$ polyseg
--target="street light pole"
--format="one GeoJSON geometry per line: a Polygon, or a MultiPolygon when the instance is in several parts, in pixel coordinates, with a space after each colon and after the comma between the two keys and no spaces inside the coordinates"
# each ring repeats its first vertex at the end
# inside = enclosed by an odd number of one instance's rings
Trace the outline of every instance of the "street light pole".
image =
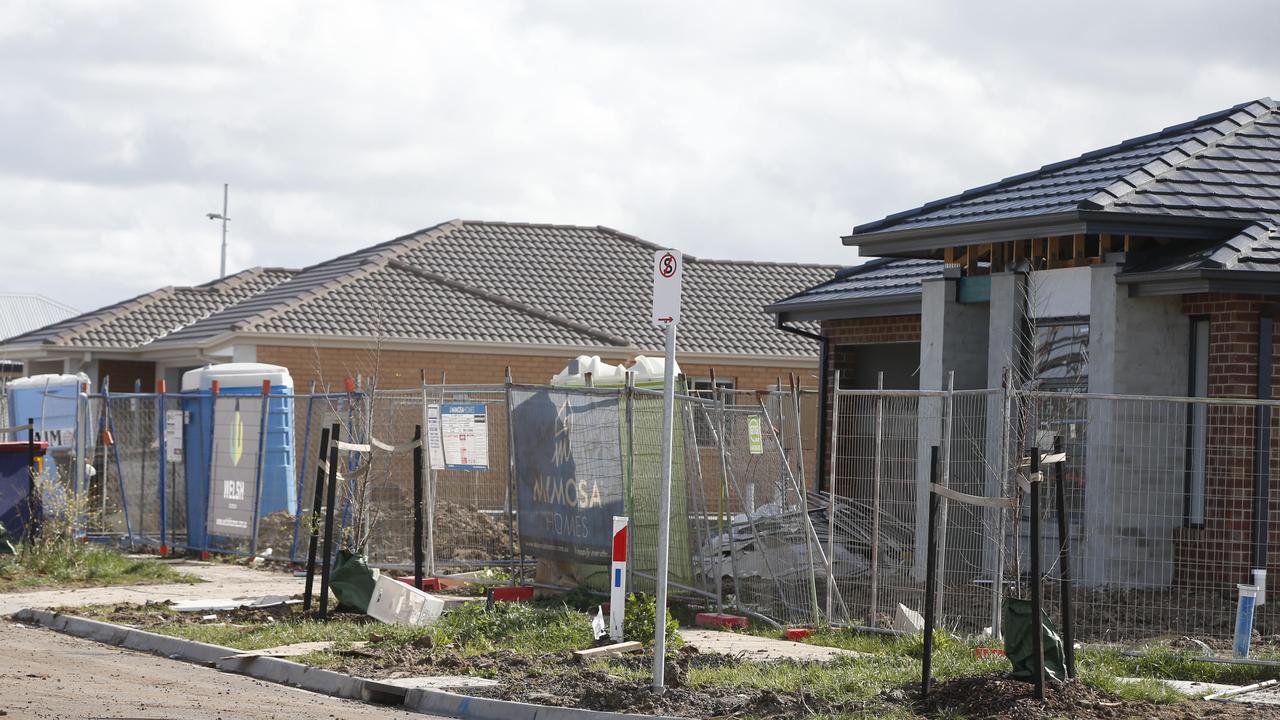
{"type": "Polygon", "coordinates": [[[222,224],[222,232],[220,272],[220,277],[226,277],[226,271],[227,231],[227,224],[230,219],[228,215],[228,184],[224,184],[224,196],[222,213],[207,213],[208,219],[221,220],[222,224]]]}

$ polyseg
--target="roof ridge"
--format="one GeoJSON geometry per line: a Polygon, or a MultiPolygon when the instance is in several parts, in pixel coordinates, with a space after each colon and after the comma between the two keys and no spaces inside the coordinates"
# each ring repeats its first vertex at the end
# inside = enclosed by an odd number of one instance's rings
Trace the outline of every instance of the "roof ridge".
{"type": "MultiPolygon", "coordinates": [[[[1120,178],[1078,203],[1078,208],[1094,210],[1102,209],[1154,182],[1162,176],[1199,157],[1226,139],[1255,124],[1263,117],[1273,114],[1277,108],[1277,103],[1268,97],[1235,106],[1225,117],[1135,170],[1120,178]]],[[[1203,122],[1204,117],[1183,126],[1203,122]]]]}
{"type": "MultiPolygon", "coordinates": [[[[274,319],[308,301],[327,295],[347,283],[364,277],[384,267],[398,255],[409,251],[409,241],[414,241],[412,248],[420,247],[428,241],[447,234],[460,227],[462,221],[452,220],[407,234],[374,246],[379,249],[367,260],[348,271],[330,279],[317,288],[308,289],[288,301],[263,310],[233,324],[230,329],[234,331],[243,331],[259,323],[274,319]]],[[[295,277],[307,271],[367,252],[373,248],[365,248],[308,267],[299,272],[295,277]]]]}
{"type": "Polygon", "coordinates": [[[1203,115],[1193,120],[1169,126],[1159,131],[1128,139],[1116,144],[1089,151],[1078,156],[1055,162],[984,185],[968,189],[950,196],[931,201],[914,208],[888,215],[880,219],[857,225],[852,229],[850,237],[884,229],[902,220],[919,215],[936,208],[964,200],[1032,178],[1045,173],[1054,172],[1084,161],[1151,142],[1162,137],[1184,131],[1195,125],[1228,118],[1253,104],[1275,105],[1269,96],[1248,101],[1228,108],[1203,115]]]}
{"type": "Polygon", "coordinates": [[[846,267],[843,265],[832,263],[779,262],[751,260],[721,259],[697,258],[692,261],[702,264],[715,264],[786,268],[836,269],[846,267]]]}
{"type": "Polygon", "coordinates": [[[623,337],[599,330],[583,323],[562,317],[521,302],[478,288],[440,274],[417,267],[399,260],[393,259],[388,262],[387,266],[404,271],[499,305],[581,333],[612,345],[623,347],[634,347],[632,342],[623,337]]]}
{"type": "Polygon", "coordinates": [[[1222,242],[1207,255],[1206,261],[1213,264],[1220,269],[1229,269],[1238,264],[1241,257],[1247,254],[1249,250],[1276,234],[1275,228],[1260,222],[1254,222],[1249,225],[1233,236],[1222,242]]]}
{"type": "MultiPolygon", "coordinates": [[[[72,338],[85,335],[130,312],[136,311],[165,297],[172,296],[178,289],[173,285],[160,288],[134,297],[116,304],[85,313],[84,315],[98,315],[89,319],[83,324],[71,326],[62,331],[55,334],[50,338],[48,344],[65,344],[72,338]]],[[[73,321],[77,318],[68,318],[65,322],[73,321]]]]}
{"type": "Polygon", "coordinates": [[[0,291],[0,297],[23,298],[36,298],[69,311],[80,314],[78,310],[71,306],[49,297],[41,293],[31,292],[14,292],[0,291]]]}

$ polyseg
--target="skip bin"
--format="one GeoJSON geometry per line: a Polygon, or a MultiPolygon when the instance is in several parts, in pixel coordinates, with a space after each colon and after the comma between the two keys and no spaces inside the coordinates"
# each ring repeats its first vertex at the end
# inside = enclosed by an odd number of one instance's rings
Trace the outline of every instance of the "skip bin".
{"type": "MultiPolygon", "coordinates": [[[[33,509],[38,516],[41,511],[38,495],[32,502],[30,491],[31,485],[28,442],[0,442],[0,522],[13,538],[25,537],[30,528],[33,509]]],[[[33,443],[37,474],[49,444],[44,442],[33,443]]]]}
{"type": "Polygon", "coordinates": [[[187,488],[187,516],[190,547],[205,547],[206,536],[211,546],[246,545],[253,532],[255,511],[260,518],[280,512],[292,515],[296,509],[295,460],[293,421],[293,382],[286,367],[255,363],[226,363],[196,369],[183,374],[181,390],[184,414],[184,459],[187,488]],[[264,381],[270,383],[265,430],[265,439],[261,437],[264,381]],[[215,380],[220,388],[215,400],[211,389],[215,380]],[[259,476],[258,455],[261,446],[263,459],[259,476]]]}

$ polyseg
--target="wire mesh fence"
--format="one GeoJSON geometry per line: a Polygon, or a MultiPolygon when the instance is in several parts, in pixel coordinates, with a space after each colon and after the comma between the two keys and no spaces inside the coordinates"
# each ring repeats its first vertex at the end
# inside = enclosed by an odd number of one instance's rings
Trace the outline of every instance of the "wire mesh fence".
{"type": "MultiPolygon", "coordinates": [[[[833,403],[833,482],[838,510],[833,522],[837,539],[859,558],[855,571],[837,576],[854,623],[886,627],[898,602],[918,611],[924,604],[925,487],[931,481],[968,495],[1017,500],[1013,512],[941,499],[937,602],[942,625],[967,634],[998,628],[1002,596],[1025,595],[1029,588],[1030,512],[1022,491],[1030,455],[1060,444],[1064,459],[1046,468],[1049,487],[1041,511],[1041,559],[1048,607],[1057,613],[1060,539],[1055,497],[1058,483],[1063,487],[1063,516],[1074,571],[1073,609],[1077,638],[1088,641],[1127,642],[1175,634],[1217,643],[1229,639],[1234,628],[1237,585],[1256,582],[1258,570],[1277,571],[1269,548],[1280,536],[1275,510],[1277,402],[1194,398],[1162,398],[999,390],[941,392],[838,390],[833,403]],[[932,447],[938,447],[938,468],[928,468],[932,447]]],[[[1275,604],[1260,605],[1254,628],[1264,637],[1278,632],[1275,604]]]]}
{"type": "MultiPolygon", "coordinates": [[[[1073,551],[1075,626],[1079,640],[1125,642],[1173,634],[1220,643],[1232,634],[1237,583],[1253,582],[1255,570],[1278,571],[1271,548],[1280,538],[1276,477],[1280,466],[1280,403],[1249,400],[1139,397],[997,389],[944,391],[837,390],[830,405],[829,485],[816,492],[816,392],[786,388],[755,392],[719,388],[676,394],[670,578],[675,591],[727,612],[737,610],[787,625],[841,624],[892,627],[899,604],[918,610],[924,606],[927,488],[930,481],[967,495],[1017,500],[1015,511],[944,500],[940,511],[938,606],[942,626],[964,634],[998,630],[1003,596],[1027,592],[1031,518],[1022,492],[1027,454],[1060,441],[1065,459],[1047,469],[1049,500],[1062,485],[1066,536],[1073,551]]],[[[522,577],[551,586],[604,588],[603,564],[554,561],[523,542],[532,530],[522,527],[517,442],[533,420],[513,409],[512,400],[548,388],[495,384],[287,395],[221,397],[211,403],[189,395],[95,393],[79,400],[74,446],[51,454],[59,483],[83,501],[85,533],[127,543],[303,560],[314,521],[316,478],[328,461],[321,453],[321,431],[336,429],[347,446],[338,453],[336,508],[339,545],[361,549],[375,566],[404,571],[413,565],[414,454],[404,450],[442,408],[463,406],[484,424],[485,450],[464,469],[434,466],[424,452],[424,536],[429,571],[443,573],[486,565],[530,566],[522,577]],[[238,444],[239,470],[220,466],[214,450],[238,444]],[[242,439],[221,424],[237,417],[250,431],[242,439]],[[208,508],[231,501],[247,503],[219,516],[208,508]],[[215,525],[220,519],[245,523],[234,532],[215,525]]],[[[622,511],[631,517],[630,588],[650,591],[656,569],[662,418],[662,394],[649,387],[554,389],[575,420],[554,426],[598,466],[581,468],[583,476],[619,478],[622,511]]],[[[1057,609],[1059,523],[1053,501],[1044,503],[1040,526],[1048,608],[1057,609]]],[[[1254,625],[1263,636],[1280,635],[1280,611],[1275,603],[1260,604],[1254,625]]]]}

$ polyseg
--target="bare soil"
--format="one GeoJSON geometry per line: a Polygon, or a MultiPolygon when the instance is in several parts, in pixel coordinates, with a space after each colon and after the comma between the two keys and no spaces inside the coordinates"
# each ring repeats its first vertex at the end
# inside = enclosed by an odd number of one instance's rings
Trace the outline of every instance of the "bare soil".
{"type": "Polygon", "coordinates": [[[1174,704],[1124,701],[1077,682],[1062,684],[1049,683],[1044,704],[1034,699],[1034,685],[995,675],[960,678],[934,685],[927,699],[916,703],[915,710],[929,718],[964,716],[1009,720],[1063,718],[1078,720],[1133,718],[1148,718],[1154,720],[1194,720],[1198,718],[1245,719],[1280,718],[1280,708],[1273,710],[1260,706],[1236,703],[1190,700],[1174,704]]]}
{"type": "MultiPolygon", "coordinates": [[[[793,692],[733,687],[687,687],[690,669],[728,666],[742,661],[727,655],[701,653],[686,645],[668,662],[666,672],[668,688],[662,695],[651,692],[648,680],[583,667],[571,653],[521,654],[504,650],[477,655],[467,654],[453,644],[438,646],[428,636],[409,644],[387,643],[375,631],[359,653],[339,655],[336,669],[361,677],[388,679],[427,675],[465,675],[499,680],[497,687],[467,690],[469,694],[545,705],[617,712],[699,718],[762,718],[792,720],[824,714],[881,715],[894,706],[928,718],[979,717],[999,720],[1069,718],[1108,720],[1137,717],[1158,720],[1187,720],[1207,717],[1225,720],[1280,719],[1280,710],[1241,704],[1190,700],[1168,705],[1123,700],[1079,683],[1050,684],[1044,704],[1033,699],[1033,686],[996,673],[935,683],[927,699],[920,698],[917,686],[889,688],[870,701],[853,706],[834,703],[801,690],[793,692]]],[[[108,613],[109,620],[144,628],[162,626],[208,624],[199,613],[167,613],[168,602],[144,605],[119,604],[108,613]]],[[[216,622],[249,627],[301,615],[295,606],[218,611],[216,622]]],[[[651,665],[652,655],[634,654],[613,661],[624,670],[646,672],[651,665]]],[[[341,614],[333,617],[356,622],[376,622],[362,615],[341,614]]]]}
{"type": "MultiPolygon", "coordinates": [[[[436,674],[469,675],[503,680],[498,687],[468,689],[469,694],[506,700],[605,711],[700,718],[741,717],[796,719],[836,711],[836,706],[801,691],[790,693],[748,688],[705,687],[689,688],[686,684],[689,668],[736,663],[736,659],[724,655],[702,654],[687,647],[667,663],[665,674],[667,689],[662,695],[652,692],[649,681],[627,679],[596,670],[585,670],[570,652],[526,656],[507,651],[465,657],[446,648],[434,648],[428,643],[389,649],[372,644],[365,647],[362,654],[345,658],[344,672],[365,677],[390,678],[436,674]]],[[[652,654],[630,656],[624,664],[640,669],[651,668],[652,654]]]]}

